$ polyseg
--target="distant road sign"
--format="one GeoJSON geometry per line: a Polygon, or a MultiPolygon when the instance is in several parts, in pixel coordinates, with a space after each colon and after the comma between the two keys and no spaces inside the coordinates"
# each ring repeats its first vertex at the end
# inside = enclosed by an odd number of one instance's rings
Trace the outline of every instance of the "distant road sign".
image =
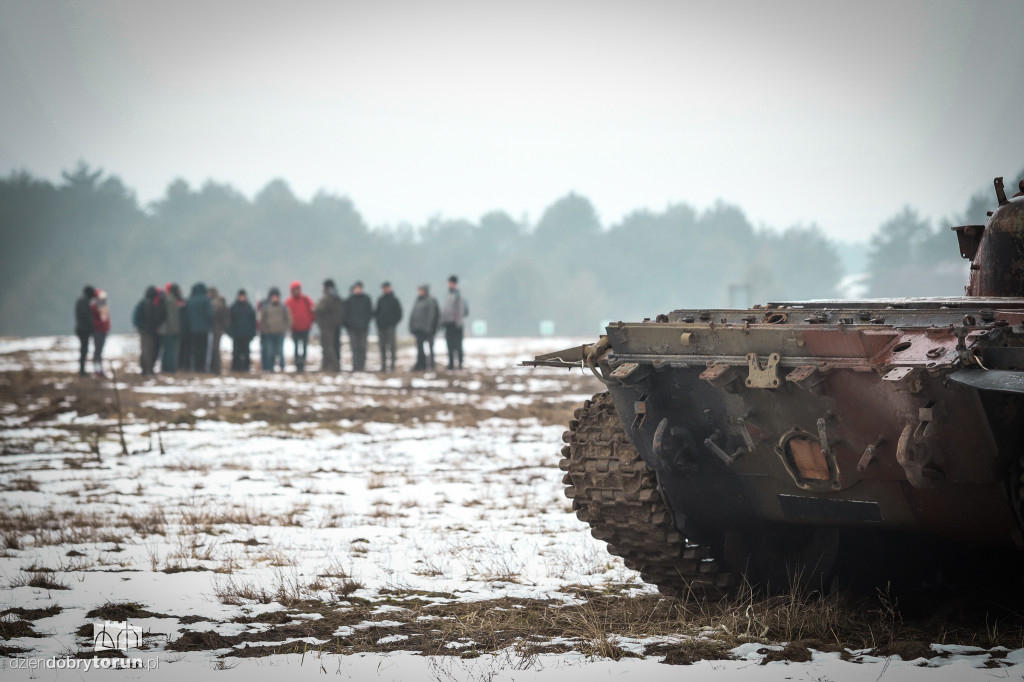
{"type": "Polygon", "coordinates": [[[553,336],[555,333],[555,325],[554,321],[550,320],[541,320],[539,326],[539,332],[541,336],[553,336]]]}
{"type": "Polygon", "coordinates": [[[471,336],[486,336],[488,327],[486,320],[474,319],[471,324],[471,336]]]}

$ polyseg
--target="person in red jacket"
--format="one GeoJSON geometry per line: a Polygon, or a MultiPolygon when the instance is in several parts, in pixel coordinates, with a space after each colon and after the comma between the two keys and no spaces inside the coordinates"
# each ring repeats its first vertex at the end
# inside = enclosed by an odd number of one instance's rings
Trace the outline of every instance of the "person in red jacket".
{"type": "Polygon", "coordinates": [[[106,292],[98,289],[90,307],[92,315],[93,326],[94,355],[93,360],[95,375],[99,377],[105,376],[103,371],[102,356],[105,340],[111,328],[110,316],[106,292]]]}
{"type": "Polygon", "coordinates": [[[291,294],[285,303],[290,313],[292,322],[291,329],[294,346],[294,360],[297,372],[303,372],[308,348],[309,333],[315,319],[314,304],[310,297],[302,293],[300,281],[293,281],[290,286],[291,294]]]}

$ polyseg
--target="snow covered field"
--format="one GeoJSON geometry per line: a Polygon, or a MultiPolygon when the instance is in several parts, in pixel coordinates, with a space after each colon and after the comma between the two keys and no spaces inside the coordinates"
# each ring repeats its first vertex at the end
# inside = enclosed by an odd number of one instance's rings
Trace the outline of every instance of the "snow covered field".
{"type": "MultiPolygon", "coordinates": [[[[558,450],[572,409],[602,386],[586,373],[516,367],[521,360],[586,340],[560,339],[467,339],[467,368],[461,372],[373,374],[140,377],[135,363],[136,339],[117,335],[107,345],[119,382],[76,377],[77,339],[66,337],[0,340],[0,648],[4,679],[71,679],[112,675],[109,665],[144,664],[115,674],[134,679],[224,678],[271,679],[329,674],[358,679],[580,679],[601,678],[806,680],[889,679],[909,680],[1020,679],[1024,673],[1024,650],[932,644],[911,661],[866,650],[811,652],[760,665],[787,642],[759,632],[716,656],[695,655],[714,649],[715,633],[694,624],[591,537],[563,497],[558,450]],[[144,631],[143,645],[118,658],[94,659],[93,623],[126,621],[144,631]],[[626,613],[675,614],[646,631],[621,617],[626,613]]],[[[414,350],[404,347],[398,365],[410,368],[414,350]]],[[[310,366],[319,366],[318,349],[311,349],[310,366]]]]}

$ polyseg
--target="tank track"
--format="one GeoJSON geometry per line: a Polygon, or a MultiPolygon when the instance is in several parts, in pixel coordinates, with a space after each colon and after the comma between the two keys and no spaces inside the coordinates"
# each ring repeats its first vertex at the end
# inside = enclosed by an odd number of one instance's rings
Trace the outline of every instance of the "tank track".
{"type": "Polygon", "coordinates": [[[737,584],[734,575],[724,571],[719,560],[713,556],[711,547],[688,541],[675,528],[672,515],[658,487],[655,473],[641,457],[626,435],[609,394],[605,392],[596,395],[577,409],[563,438],[567,445],[563,447],[560,468],[564,471],[565,495],[570,498],[577,517],[590,524],[593,537],[608,543],[608,552],[623,558],[626,567],[639,571],[644,581],[656,585],[662,593],[680,596],[694,596],[715,599],[725,596],[737,584]]]}

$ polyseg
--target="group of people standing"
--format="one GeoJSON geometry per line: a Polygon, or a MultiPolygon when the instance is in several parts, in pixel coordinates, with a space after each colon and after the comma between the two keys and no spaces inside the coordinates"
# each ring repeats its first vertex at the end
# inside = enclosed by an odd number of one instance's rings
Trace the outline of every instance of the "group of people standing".
{"type": "MultiPolygon", "coordinates": [[[[383,282],[376,304],[364,290],[362,282],[352,284],[347,299],[339,294],[333,279],[323,281],[323,294],[316,304],[302,289],[301,281],[292,281],[285,299],[277,287],[271,287],[266,298],[254,306],[242,288],[230,306],[215,288],[196,282],[186,300],[177,284],[169,283],[164,287],[149,286],[134,309],[132,321],[140,336],[140,364],[143,375],[154,374],[159,357],[161,374],[182,371],[221,373],[220,344],[225,333],[232,339],[231,372],[247,372],[251,370],[250,347],[253,338],[260,338],[260,365],[263,372],[285,371],[285,336],[290,333],[294,344],[293,363],[296,372],[305,371],[310,333],[315,322],[319,327],[323,353],[321,369],[326,372],[341,372],[342,328],[348,332],[353,371],[366,371],[367,340],[371,322],[375,322],[381,359],[380,371],[395,371],[397,348],[397,328],[404,311],[389,282],[383,282]]],[[[435,368],[433,342],[439,328],[444,326],[449,358],[448,369],[463,368],[462,340],[468,308],[457,286],[459,280],[453,274],[448,281],[448,293],[442,306],[429,293],[429,286],[421,284],[408,324],[417,344],[416,372],[435,368]]],[[[95,343],[94,372],[102,374],[102,343],[111,326],[105,293],[87,285],[76,305],[76,333],[81,341],[80,374],[84,374],[89,339],[95,343]]]]}
{"type": "Polygon", "coordinates": [[[351,351],[353,371],[366,371],[367,340],[371,321],[376,323],[381,356],[381,371],[388,371],[387,357],[390,352],[390,369],[395,370],[396,344],[395,328],[402,317],[402,310],[389,282],[382,283],[382,293],[375,304],[365,292],[362,282],[352,284],[347,299],[339,295],[335,282],[329,278],[323,282],[322,296],[316,304],[302,289],[301,281],[291,282],[288,297],[282,299],[280,290],[272,286],[266,299],[253,308],[242,290],[231,308],[229,333],[233,342],[233,371],[248,371],[248,350],[250,342],[259,333],[261,369],[267,372],[286,369],[285,338],[290,331],[294,347],[293,362],[297,372],[305,371],[310,333],[315,322],[319,327],[322,349],[321,369],[326,372],[341,371],[342,328],[348,332],[351,351]]]}
{"type": "Polygon", "coordinates": [[[133,311],[132,321],[140,336],[140,362],[142,374],[155,374],[155,365],[159,357],[161,373],[174,373],[179,370],[220,373],[221,365],[219,346],[227,324],[228,312],[225,300],[214,287],[208,288],[202,282],[194,284],[187,299],[177,284],[169,283],[162,289],[149,285],[133,311]]]}

